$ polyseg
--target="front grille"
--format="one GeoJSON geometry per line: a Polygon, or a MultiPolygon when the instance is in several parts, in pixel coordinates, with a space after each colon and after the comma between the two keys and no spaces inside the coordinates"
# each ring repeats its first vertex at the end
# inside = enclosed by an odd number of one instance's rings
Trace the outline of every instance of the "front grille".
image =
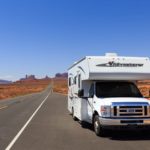
{"type": "Polygon", "coordinates": [[[125,103],[113,103],[112,106],[112,117],[148,117],[149,115],[149,107],[148,103],[133,103],[127,102],[125,103]]]}

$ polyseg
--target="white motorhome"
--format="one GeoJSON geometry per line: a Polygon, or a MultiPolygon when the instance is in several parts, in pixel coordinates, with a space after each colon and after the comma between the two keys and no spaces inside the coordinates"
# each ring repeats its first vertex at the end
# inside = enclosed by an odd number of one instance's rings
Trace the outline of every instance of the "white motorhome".
{"type": "Polygon", "coordinates": [[[138,128],[146,128],[150,127],[150,101],[146,98],[143,97],[136,85],[138,80],[150,80],[150,59],[146,57],[130,57],[118,56],[114,53],[108,53],[104,56],[88,56],[79,61],[75,63],[69,68],[68,73],[68,84],[69,88],[68,93],[68,109],[72,115],[74,120],[78,119],[81,123],[86,122],[93,124],[94,130],[96,134],[100,136],[104,136],[106,129],[121,128],[133,129],[138,128]]]}

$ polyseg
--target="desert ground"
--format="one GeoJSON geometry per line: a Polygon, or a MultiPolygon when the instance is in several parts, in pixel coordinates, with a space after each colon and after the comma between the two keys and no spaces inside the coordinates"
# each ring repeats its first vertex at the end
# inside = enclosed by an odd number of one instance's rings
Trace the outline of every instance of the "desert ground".
{"type": "Polygon", "coordinates": [[[150,97],[150,81],[141,81],[143,82],[139,81],[138,83],[138,87],[143,95],[143,96],[148,97],[150,97]]]}
{"type": "MultiPolygon", "coordinates": [[[[53,91],[59,93],[67,95],[68,90],[67,85],[67,79],[65,78],[55,78],[47,80],[42,80],[24,81],[20,81],[10,84],[6,84],[0,85],[0,99],[5,99],[14,97],[28,94],[40,92],[47,88],[47,86],[51,84],[53,87],[53,91]]],[[[150,81],[147,81],[143,82],[139,81],[138,84],[138,86],[141,92],[145,97],[149,97],[150,95],[150,81]]]]}
{"type": "MultiPolygon", "coordinates": [[[[67,94],[68,90],[67,85],[67,79],[63,79],[62,77],[62,79],[56,78],[54,79],[53,80],[53,87],[54,91],[59,93],[66,94],[67,94]]],[[[143,96],[148,97],[150,96],[150,81],[140,81],[137,83],[138,87],[143,95],[143,96]]]]}
{"type": "Polygon", "coordinates": [[[65,94],[65,96],[68,92],[68,90],[67,85],[68,87],[67,79],[61,78],[54,78],[52,81],[53,87],[53,91],[59,93],[65,94]]]}
{"type": "Polygon", "coordinates": [[[40,92],[44,90],[51,82],[51,80],[33,80],[31,81],[19,81],[9,84],[1,84],[0,87],[0,100],[3,99],[14,98],[12,97],[20,96],[28,94],[40,92]]]}

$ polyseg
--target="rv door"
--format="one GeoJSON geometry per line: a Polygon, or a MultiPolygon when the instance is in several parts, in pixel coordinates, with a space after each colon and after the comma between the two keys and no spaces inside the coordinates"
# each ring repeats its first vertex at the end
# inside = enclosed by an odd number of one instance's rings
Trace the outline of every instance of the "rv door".
{"type": "Polygon", "coordinates": [[[87,105],[88,109],[87,107],[88,111],[88,114],[89,120],[92,120],[93,110],[93,105],[94,91],[95,91],[94,88],[94,83],[92,83],[89,91],[89,96],[87,101],[87,105]]]}

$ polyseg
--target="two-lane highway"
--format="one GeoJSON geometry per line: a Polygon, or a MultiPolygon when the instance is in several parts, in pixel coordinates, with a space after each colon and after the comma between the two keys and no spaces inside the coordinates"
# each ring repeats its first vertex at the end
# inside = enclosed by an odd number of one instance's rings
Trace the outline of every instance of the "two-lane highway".
{"type": "MultiPolygon", "coordinates": [[[[104,150],[102,149],[109,150],[150,150],[150,133],[146,133],[142,132],[143,133],[133,132],[118,132],[111,134],[104,138],[97,137],[89,125],[87,128],[82,128],[78,122],[73,121],[71,116],[68,114],[67,107],[67,97],[59,94],[52,93],[48,97],[24,130],[17,139],[12,146],[11,150],[78,150],[98,150],[96,149],[104,150]]],[[[34,94],[29,96],[25,96],[23,102],[17,103],[5,109],[0,110],[0,120],[1,118],[0,125],[0,149],[5,149],[14,138],[17,133],[19,132],[22,127],[31,116],[41,103],[48,94],[50,90],[44,92],[39,94],[34,94]]]]}
{"type": "Polygon", "coordinates": [[[21,96],[16,98],[0,101],[0,150],[2,150],[6,148],[11,141],[19,131],[29,118],[41,103],[46,96],[50,93],[50,86],[49,88],[42,92],[37,94],[32,94],[25,96],[21,96]]]}

